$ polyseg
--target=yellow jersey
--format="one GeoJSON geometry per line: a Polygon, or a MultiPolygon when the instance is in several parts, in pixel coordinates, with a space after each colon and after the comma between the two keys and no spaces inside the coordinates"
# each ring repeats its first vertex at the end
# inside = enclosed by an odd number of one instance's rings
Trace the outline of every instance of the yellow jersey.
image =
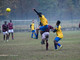
{"type": "Polygon", "coordinates": [[[63,35],[60,24],[58,27],[56,27],[57,32],[56,30],[57,37],[62,38],[63,38],[63,35]]]}
{"type": "Polygon", "coordinates": [[[32,30],[36,29],[34,27],[34,23],[32,23],[31,26],[31,30],[32,30]]]}
{"type": "Polygon", "coordinates": [[[43,17],[39,17],[41,22],[43,25],[44,26],[48,24],[48,22],[44,15],[41,16],[43,17]]]}

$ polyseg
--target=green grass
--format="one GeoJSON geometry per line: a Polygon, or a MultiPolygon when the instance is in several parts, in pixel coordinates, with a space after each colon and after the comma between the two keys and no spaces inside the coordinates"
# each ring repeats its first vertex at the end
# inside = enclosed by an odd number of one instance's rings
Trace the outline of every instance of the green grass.
{"type": "Polygon", "coordinates": [[[31,39],[30,36],[31,33],[26,32],[24,33],[14,33],[15,40],[11,40],[11,37],[9,41],[10,42],[5,42],[5,44],[2,38],[2,34],[0,34],[0,60],[80,60],[80,31],[65,31],[63,32],[64,36],[64,37],[60,42],[63,46],[63,47],[60,51],[56,51],[54,50],[54,46],[53,41],[56,35],[57,34],[50,33],[49,44],[49,49],[47,52],[45,49],[45,45],[42,46],[40,43],[41,41],[41,37],[40,35],[38,40],[34,39],[31,39]]]}

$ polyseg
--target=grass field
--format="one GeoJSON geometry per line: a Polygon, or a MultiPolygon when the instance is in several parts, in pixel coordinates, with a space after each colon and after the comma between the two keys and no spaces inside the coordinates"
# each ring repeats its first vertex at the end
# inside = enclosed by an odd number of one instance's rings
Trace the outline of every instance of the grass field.
{"type": "Polygon", "coordinates": [[[60,42],[63,46],[63,48],[61,50],[57,51],[54,50],[53,38],[55,38],[56,34],[50,33],[49,44],[49,49],[47,52],[45,49],[45,45],[42,46],[40,43],[41,40],[40,35],[38,40],[34,39],[31,39],[30,36],[31,33],[26,32],[24,33],[14,33],[15,35],[15,39],[13,40],[11,40],[11,37],[9,41],[4,43],[3,38],[2,40],[2,35],[0,32],[0,60],[80,60],[80,31],[65,31],[63,32],[64,36],[64,37],[60,42]]]}

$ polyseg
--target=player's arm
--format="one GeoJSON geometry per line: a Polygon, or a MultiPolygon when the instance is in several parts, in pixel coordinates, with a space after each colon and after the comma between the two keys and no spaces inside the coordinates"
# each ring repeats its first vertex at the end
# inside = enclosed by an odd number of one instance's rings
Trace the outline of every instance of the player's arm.
{"type": "Polygon", "coordinates": [[[55,33],[57,31],[56,27],[53,31],[55,33]]]}
{"type": "Polygon", "coordinates": [[[37,14],[40,18],[41,17],[43,16],[37,11],[35,10],[37,9],[33,9],[37,14]]]}
{"type": "Polygon", "coordinates": [[[50,28],[52,32],[54,29],[54,27],[50,25],[48,25],[50,28]]]}
{"type": "Polygon", "coordinates": [[[53,30],[54,34],[57,30],[55,29],[53,30]]]}
{"type": "Polygon", "coordinates": [[[52,28],[54,31],[54,27],[50,25],[49,25],[51,30],[52,28]]]}

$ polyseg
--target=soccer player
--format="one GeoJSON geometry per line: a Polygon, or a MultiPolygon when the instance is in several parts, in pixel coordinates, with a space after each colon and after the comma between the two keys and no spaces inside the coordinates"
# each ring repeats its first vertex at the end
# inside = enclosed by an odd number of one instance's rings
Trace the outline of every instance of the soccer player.
{"type": "Polygon", "coordinates": [[[62,45],[59,43],[58,43],[63,37],[63,35],[60,24],[61,22],[58,20],[56,23],[56,27],[53,32],[56,32],[57,36],[56,38],[55,36],[54,42],[54,46],[56,50],[58,50],[62,48],[62,45]],[[56,47],[59,46],[59,49],[56,47]]]}
{"type": "Polygon", "coordinates": [[[36,34],[34,24],[34,20],[32,20],[31,28],[32,34],[31,33],[31,38],[33,38],[33,33],[34,35],[35,33],[35,37],[34,38],[36,38],[36,34]]]}
{"type": "Polygon", "coordinates": [[[4,42],[6,38],[7,42],[8,42],[8,26],[7,21],[4,21],[4,24],[2,25],[3,37],[4,42]]]}
{"type": "Polygon", "coordinates": [[[36,9],[33,9],[37,14],[39,16],[40,22],[41,22],[43,26],[42,26],[38,28],[37,28],[36,32],[37,31],[36,39],[38,39],[38,33],[40,28],[41,31],[45,31],[48,27],[48,22],[44,15],[40,12],[37,12],[36,9]]]}
{"type": "Polygon", "coordinates": [[[13,31],[14,33],[13,28],[13,24],[11,19],[10,22],[8,24],[8,29],[9,27],[8,33],[9,31],[9,38],[11,33],[12,36],[12,40],[14,40],[13,31]]]}
{"type": "Polygon", "coordinates": [[[43,32],[44,31],[41,32],[42,36],[42,39],[41,44],[45,44],[45,40],[46,42],[46,50],[48,50],[48,44],[49,46],[48,42],[50,29],[54,30],[54,28],[50,25],[48,25],[48,28],[43,32]]]}

